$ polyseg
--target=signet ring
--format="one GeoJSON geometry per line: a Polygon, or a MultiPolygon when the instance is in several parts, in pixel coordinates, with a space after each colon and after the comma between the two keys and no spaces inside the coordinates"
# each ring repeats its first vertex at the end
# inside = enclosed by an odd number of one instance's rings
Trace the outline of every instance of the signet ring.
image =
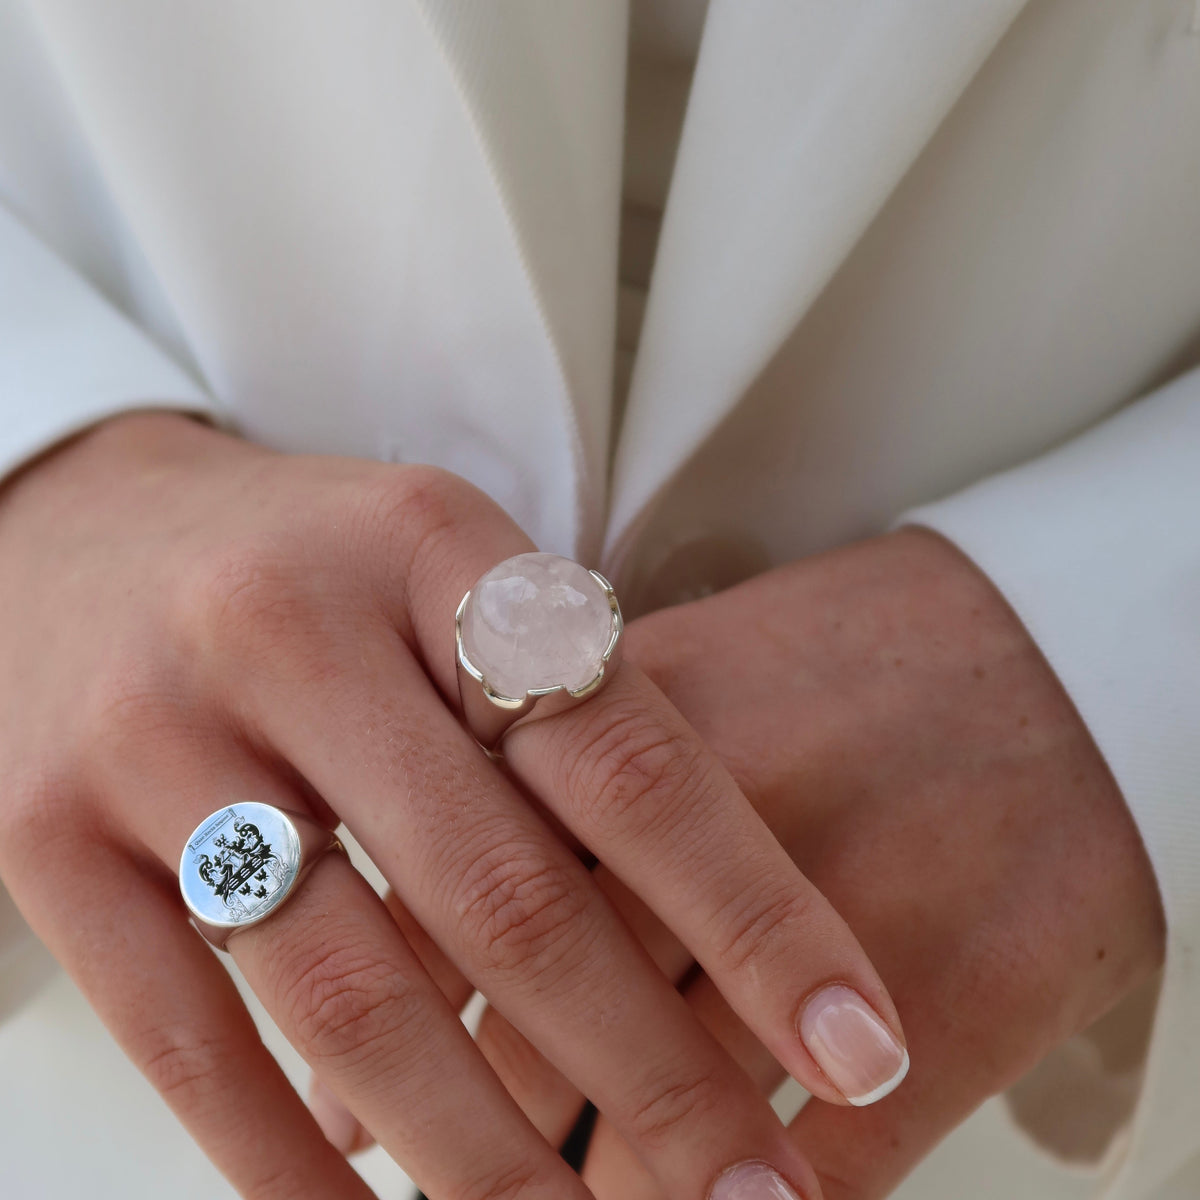
{"type": "Polygon", "coordinates": [[[224,950],[229,937],[238,930],[259,923],[281,906],[294,892],[305,875],[325,852],[344,849],[336,835],[310,818],[258,802],[235,802],[216,811],[199,824],[187,841],[180,860],[179,877],[181,892],[196,928],[216,947],[224,950]]]}

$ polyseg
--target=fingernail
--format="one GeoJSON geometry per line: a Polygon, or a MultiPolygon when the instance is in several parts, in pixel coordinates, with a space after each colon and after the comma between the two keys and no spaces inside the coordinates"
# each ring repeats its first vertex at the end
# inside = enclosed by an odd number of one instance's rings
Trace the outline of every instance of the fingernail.
{"type": "Polygon", "coordinates": [[[799,1033],[804,1045],[832,1083],[853,1106],[866,1106],[886,1096],[900,1084],[910,1067],[906,1050],[863,998],[854,990],[843,985],[832,985],[816,993],[805,1006],[799,1025],[799,1033]]]}
{"type": "Polygon", "coordinates": [[[710,1193],[709,1200],[801,1200],[799,1194],[769,1164],[759,1161],[749,1161],[730,1167],[717,1178],[710,1193]]]}
{"type": "Polygon", "coordinates": [[[314,1118],[329,1142],[344,1155],[348,1155],[360,1146],[363,1128],[354,1116],[330,1090],[319,1080],[314,1078],[310,1089],[309,1106],[314,1118]]]}

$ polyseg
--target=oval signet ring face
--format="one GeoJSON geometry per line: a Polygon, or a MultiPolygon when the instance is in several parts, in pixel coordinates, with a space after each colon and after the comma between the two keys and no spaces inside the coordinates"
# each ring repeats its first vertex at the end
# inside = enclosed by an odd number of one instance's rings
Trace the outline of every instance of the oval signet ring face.
{"type": "MultiPolygon", "coordinates": [[[[298,880],[305,862],[305,826],[316,824],[269,805],[256,802],[235,802],[213,813],[198,826],[186,844],[181,858],[179,876],[183,898],[202,933],[220,946],[232,931],[261,921],[288,897],[298,880]]],[[[331,834],[324,830],[320,835],[328,846],[336,844],[331,834]]]]}
{"type": "Polygon", "coordinates": [[[529,553],[508,558],[483,575],[463,598],[456,614],[456,646],[460,696],[466,723],[482,746],[493,754],[503,736],[517,723],[536,713],[539,718],[592,697],[617,668],[623,622],[614,591],[604,576],[560,555],[529,553]]]}

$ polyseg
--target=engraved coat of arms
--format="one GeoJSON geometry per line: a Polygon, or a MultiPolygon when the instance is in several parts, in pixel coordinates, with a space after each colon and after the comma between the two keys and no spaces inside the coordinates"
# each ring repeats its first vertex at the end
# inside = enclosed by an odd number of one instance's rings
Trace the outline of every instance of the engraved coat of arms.
{"type": "Polygon", "coordinates": [[[286,866],[264,838],[258,825],[234,816],[231,833],[221,832],[211,839],[210,852],[201,853],[195,862],[196,873],[229,910],[232,916],[242,919],[261,907],[284,883],[287,877],[286,866]]]}

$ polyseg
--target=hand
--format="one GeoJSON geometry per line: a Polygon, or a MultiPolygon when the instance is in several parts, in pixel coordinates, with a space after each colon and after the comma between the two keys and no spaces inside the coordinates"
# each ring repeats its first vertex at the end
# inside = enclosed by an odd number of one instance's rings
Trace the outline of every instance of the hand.
{"type": "MultiPolygon", "coordinates": [[[[850,923],[882,972],[904,1017],[914,1066],[904,1088],[867,1112],[810,1102],[792,1124],[791,1135],[812,1161],[828,1200],[868,1200],[885,1196],[926,1153],[986,1098],[1008,1087],[1058,1043],[1089,1025],[1155,969],[1163,953],[1163,918],[1153,874],[1128,811],[1087,730],[1037,648],[991,584],[951,545],[928,530],[908,529],[782,568],[703,601],[650,615],[630,625],[627,651],[662,688],[720,757],[792,856],[850,923]]],[[[769,1094],[784,1079],[782,1067],[725,1004],[714,980],[689,974],[690,956],[644,908],[601,869],[597,877],[705,1024],[769,1094]]],[[[497,1013],[486,1012],[478,1039],[511,1091],[552,1137],[569,1129],[580,1099],[497,1013]]],[[[584,1175],[600,1200],[645,1200],[662,1195],[616,1130],[599,1121],[584,1175]]]]}
{"type": "MultiPolygon", "coordinates": [[[[672,1196],[701,1197],[722,1169],[743,1159],[766,1159],[810,1197],[811,1173],[762,1097],[648,959],[550,823],[556,820],[613,868],[709,970],[749,1026],[798,1077],[838,1101],[796,1031],[806,1000],[832,981],[853,984],[885,1041],[900,1027],[885,991],[847,928],[795,867],[725,771],[643,673],[628,665],[588,704],[512,732],[508,775],[485,757],[454,717],[453,612],[461,595],[487,567],[531,546],[503,512],[463,481],[433,469],[273,454],[171,414],[116,419],[41,460],[0,492],[0,872],[28,920],[73,975],[118,1039],[245,1197],[365,1196],[364,1184],[323,1138],[260,1041],[224,970],[186,922],[174,875],[184,840],[202,818],[231,798],[260,800],[349,827],[394,887],[414,943],[432,940],[576,1086],[593,1096],[672,1196]]],[[[228,947],[252,988],[329,1088],[426,1189],[440,1197],[582,1197],[587,1194],[505,1092],[381,901],[341,854],[321,858],[293,897],[264,923],[234,933],[228,947]]]]}

